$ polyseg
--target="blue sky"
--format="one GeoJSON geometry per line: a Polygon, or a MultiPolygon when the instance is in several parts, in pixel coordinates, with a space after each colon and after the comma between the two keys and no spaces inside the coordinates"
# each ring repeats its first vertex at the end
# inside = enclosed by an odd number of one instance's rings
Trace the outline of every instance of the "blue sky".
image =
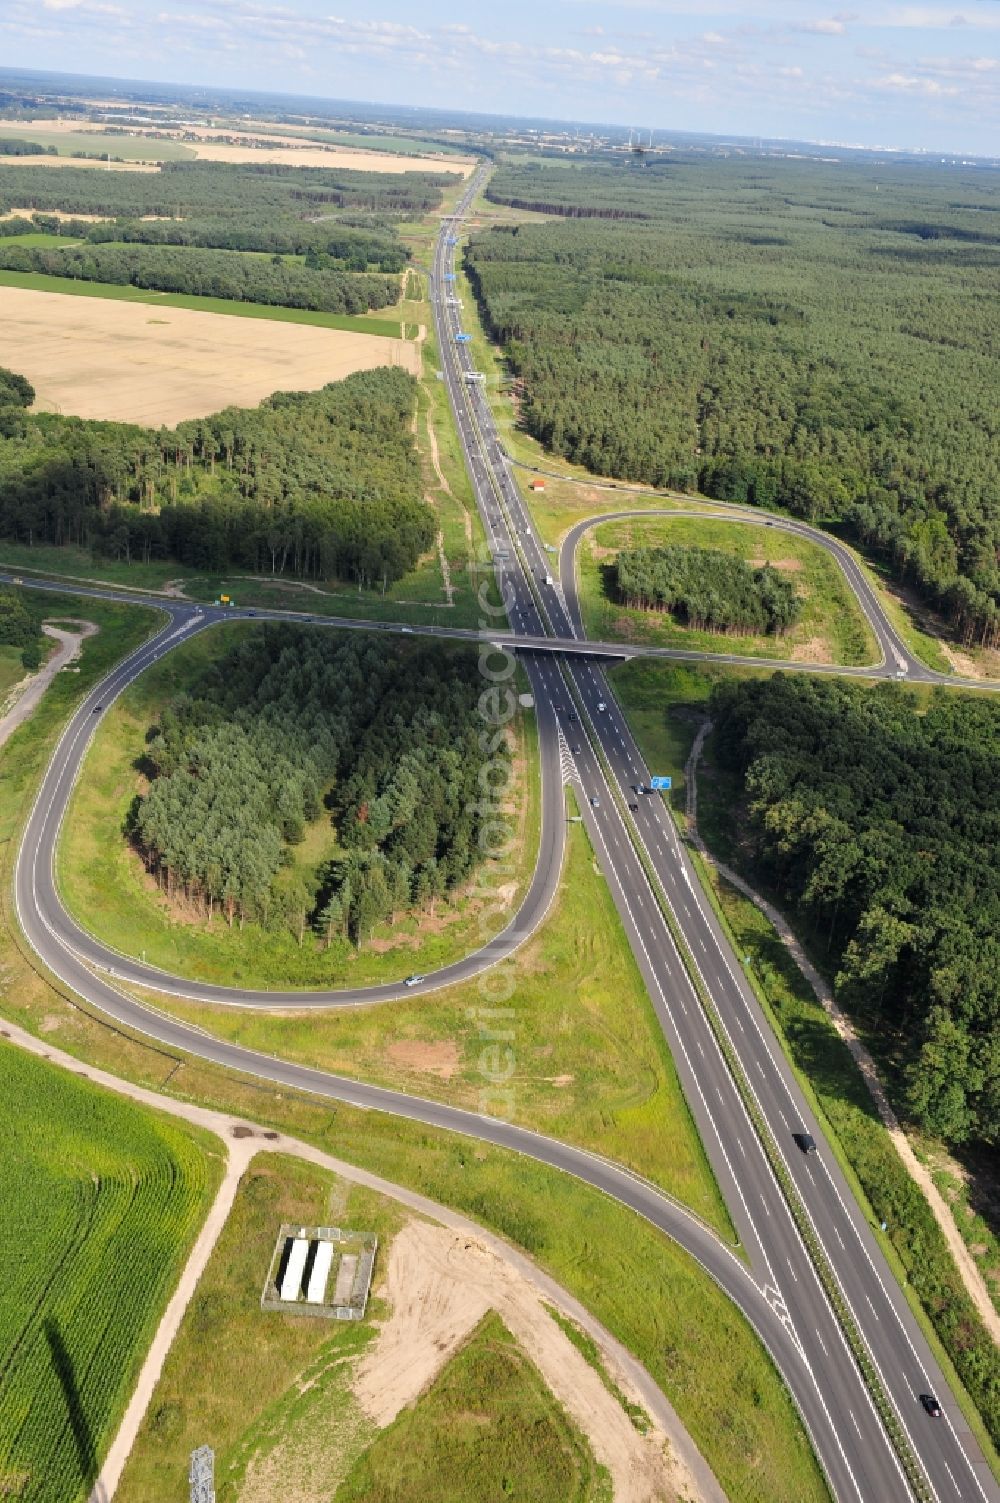
{"type": "Polygon", "coordinates": [[[686,0],[499,0],[488,5],[450,0],[282,0],[0,0],[0,58],[14,66],[308,93],[322,96],[615,122],[625,125],[1000,154],[1000,0],[959,0],[955,3],[905,3],[901,0],[686,0]]]}

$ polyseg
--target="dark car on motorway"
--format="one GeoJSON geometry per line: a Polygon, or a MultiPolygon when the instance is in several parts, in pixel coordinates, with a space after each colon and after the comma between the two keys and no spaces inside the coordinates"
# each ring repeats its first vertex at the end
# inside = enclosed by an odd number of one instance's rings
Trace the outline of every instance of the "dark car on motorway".
{"type": "Polygon", "coordinates": [[[920,1394],[920,1401],[927,1414],[938,1419],[942,1416],[942,1410],[939,1402],[933,1394],[928,1393],[920,1394]]]}
{"type": "Polygon", "coordinates": [[[802,1152],[807,1153],[815,1153],[817,1150],[817,1146],[812,1135],[804,1131],[793,1133],[794,1140],[802,1152]]]}

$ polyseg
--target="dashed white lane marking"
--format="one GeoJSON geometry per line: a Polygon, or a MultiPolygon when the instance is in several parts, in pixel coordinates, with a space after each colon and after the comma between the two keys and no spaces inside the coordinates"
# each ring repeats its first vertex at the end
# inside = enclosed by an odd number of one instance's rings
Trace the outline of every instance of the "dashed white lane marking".
{"type": "Polygon", "coordinates": [[[854,1411],[849,1411],[851,1419],[860,1437],[862,1432],[857,1420],[853,1412],[854,1411]]]}

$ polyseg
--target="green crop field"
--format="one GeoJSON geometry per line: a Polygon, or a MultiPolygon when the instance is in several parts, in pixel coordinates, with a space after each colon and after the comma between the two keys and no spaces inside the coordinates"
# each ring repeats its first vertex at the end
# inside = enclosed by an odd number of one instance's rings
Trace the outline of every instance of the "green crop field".
{"type": "Polygon", "coordinates": [[[837,564],[817,545],[772,528],[706,518],[641,519],[601,524],[582,539],[578,553],[580,596],[587,633],[594,639],[628,640],[664,646],[684,646],[711,652],[813,661],[853,664],[872,663],[879,655],[871,632],[837,564]],[[631,608],[614,600],[610,567],[621,548],[693,546],[731,553],[755,565],[768,561],[794,581],[803,603],[801,619],[782,635],[755,636],[694,630],[679,623],[667,612],[631,608]]]}
{"type": "Polygon", "coordinates": [[[359,1459],[334,1495],[334,1503],[421,1503],[499,1503],[512,1498],[521,1503],[612,1503],[611,1479],[605,1469],[596,1464],[588,1442],[555,1401],[540,1376],[497,1315],[491,1311],[415,1407],[404,1411],[359,1459]]]}
{"type": "Polygon", "coordinates": [[[192,1134],[6,1045],[0,1045],[0,1077],[4,1105],[5,1141],[0,1163],[0,1195],[5,1211],[6,1234],[0,1241],[0,1494],[31,1503],[68,1503],[86,1494],[131,1389],[139,1365],[202,1214],[216,1175],[208,1157],[192,1134]]]}
{"type": "MultiPolygon", "coordinates": [[[[60,156],[69,157],[82,152],[92,156],[110,155],[112,159],[148,162],[164,160],[194,159],[196,154],[192,149],[175,140],[134,137],[96,131],[38,131],[28,120],[0,127],[0,136],[28,140],[43,147],[54,147],[60,156]]],[[[10,158],[11,162],[16,163],[18,158],[10,158]]]]}

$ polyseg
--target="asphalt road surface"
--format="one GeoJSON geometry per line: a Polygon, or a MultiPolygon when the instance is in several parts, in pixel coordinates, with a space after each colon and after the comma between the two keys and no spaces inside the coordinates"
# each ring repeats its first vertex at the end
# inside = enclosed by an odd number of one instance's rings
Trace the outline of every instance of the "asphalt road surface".
{"type": "MultiPolygon", "coordinates": [[[[631,793],[651,780],[622,713],[573,612],[572,574],[555,580],[498,438],[481,384],[474,381],[467,345],[455,343],[460,309],[450,298],[453,251],[447,223],[436,247],[432,285],[444,374],[510,623],[506,632],[485,616],[481,632],[431,633],[516,643],[537,707],[543,792],[540,860],[527,896],[513,923],[486,950],[431,976],[407,995],[465,979],[506,956],[542,919],[556,887],[564,847],[563,779],[575,784],[591,840],[645,980],[748,1261],[743,1263],[687,1211],[634,1175],[597,1157],[493,1118],[355,1082],[214,1040],[135,1001],[118,986],[119,980],[240,1006],[329,1006],[376,1002],[404,994],[400,985],[345,992],[237,992],[171,977],[111,952],[73,923],[60,903],[52,872],[57,837],[72,785],[99,717],[133,679],[167,650],[232,613],[156,600],[171,618],[162,632],[118,667],[78,708],[56,748],[25,830],[15,871],[15,901],[26,937],[52,972],[102,1011],[164,1046],[293,1088],[404,1116],[518,1151],[576,1175],[644,1215],[693,1254],[747,1315],[772,1354],[799,1407],[836,1498],[881,1503],[912,1496],[686,971],[638,854],[640,846],[651,862],[806,1207],[936,1500],[1000,1500],[1000,1491],[786,1062],[707,900],[660,797],[631,793]],[[917,1396],[931,1390],[943,1401],[943,1419],[928,1419],[917,1396]],[[811,1132],[819,1151],[806,1157],[794,1146],[793,1132],[811,1132]],[[620,795],[638,808],[625,814],[620,795]]],[[[886,661],[875,672],[894,677],[898,643],[858,567],[856,578],[840,560],[875,629],[886,661]]],[[[398,626],[321,618],[323,625],[398,631],[398,626]]],[[[481,185],[477,173],[464,194],[459,218],[481,185]]],[[[308,615],[259,611],[254,615],[303,621],[308,615]]],[[[136,594],[75,590],[134,601],[136,594]]],[[[653,655],[721,658],[659,649],[653,655]]],[[[907,657],[908,677],[927,672],[907,657]]],[[[635,651],[604,643],[607,656],[635,651]]]]}

